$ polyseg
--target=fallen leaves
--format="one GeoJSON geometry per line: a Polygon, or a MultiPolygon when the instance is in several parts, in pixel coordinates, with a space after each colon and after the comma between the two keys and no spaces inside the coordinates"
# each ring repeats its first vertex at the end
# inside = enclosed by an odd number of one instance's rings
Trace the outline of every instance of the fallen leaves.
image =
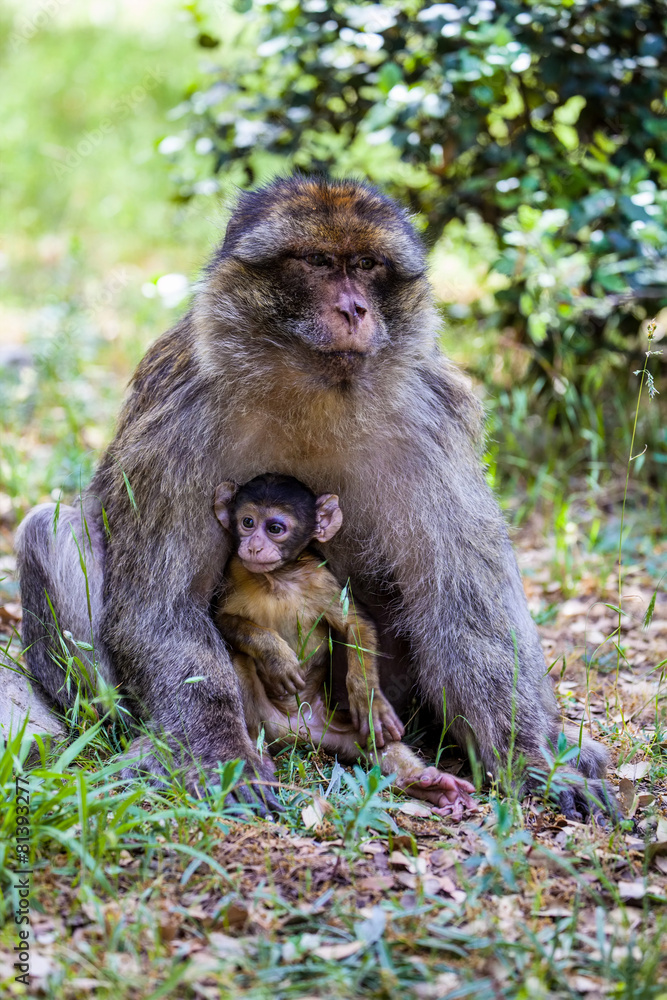
{"type": "Polygon", "coordinates": [[[617,768],[617,772],[620,778],[626,779],[631,782],[635,782],[644,778],[649,774],[651,765],[647,760],[635,763],[627,763],[617,768]]]}
{"type": "Polygon", "coordinates": [[[641,900],[648,894],[660,897],[661,893],[660,887],[656,885],[649,886],[643,879],[630,882],[624,881],[619,881],[617,886],[620,896],[623,900],[641,900]]]}

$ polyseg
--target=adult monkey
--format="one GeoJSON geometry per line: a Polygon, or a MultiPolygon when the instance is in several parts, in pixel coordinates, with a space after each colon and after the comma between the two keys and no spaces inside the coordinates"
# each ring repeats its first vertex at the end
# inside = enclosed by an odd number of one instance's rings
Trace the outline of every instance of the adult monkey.
{"type": "MultiPolygon", "coordinates": [[[[48,593],[61,628],[80,636],[89,631],[87,600],[79,565],[79,548],[92,549],[88,569],[93,635],[102,671],[133,699],[139,710],[210,770],[220,761],[242,756],[249,775],[266,773],[244,727],[238,688],[226,649],[208,611],[227,555],[227,540],[212,511],[214,488],[222,479],[244,482],[265,471],[289,474],[306,483],[317,494],[335,490],[347,515],[342,529],[330,545],[330,566],[339,579],[351,578],[354,593],[381,616],[387,650],[407,643],[412,676],[423,700],[442,717],[444,688],[450,733],[465,747],[471,740],[485,769],[495,772],[512,747],[512,717],[516,722],[516,747],[533,767],[544,768],[544,751],[556,744],[561,726],[535,626],[530,617],[504,521],[485,480],[479,459],[482,414],[468,383],[440,354],[436,342],[438,319],[427,283],[424,251],[403,210],[365,183],[294,177],[242,195],[188,314],[152,346],[137,369],[112,442],[84,499],[88,534],[81,526],[81,509],[63,509],[54,535],[52,505],[35,509],[21,526],[17,540],[29,668],[55,702],[64,703],[63,673],[50,656],[48,593]],[[111,536],[106,542],[99,503],[106,511],[111,536]]],[[[584,737],[577,766],[600,801],[604,801],[605,750],[584,737]]],[[[591,811],[582,780],[561,793],[561,806],[568,815],[591,811]]],[[[400,667],[393,680],[382,671],[387,696],[406,694],[400,667]]],[[[146,752],[144,768],[157,771],[158,763],[146,752]]]]}

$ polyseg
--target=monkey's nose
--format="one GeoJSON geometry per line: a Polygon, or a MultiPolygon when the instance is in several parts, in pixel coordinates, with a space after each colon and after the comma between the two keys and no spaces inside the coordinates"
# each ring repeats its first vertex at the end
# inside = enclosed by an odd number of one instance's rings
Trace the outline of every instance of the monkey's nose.
{"type": "Polygon", "coordinates": [[[368,311],[367,306],[364,300],[347,294],[342,294],[336,304],[336,309],[346,320],[352,330],[362,320],[368,311]]]}

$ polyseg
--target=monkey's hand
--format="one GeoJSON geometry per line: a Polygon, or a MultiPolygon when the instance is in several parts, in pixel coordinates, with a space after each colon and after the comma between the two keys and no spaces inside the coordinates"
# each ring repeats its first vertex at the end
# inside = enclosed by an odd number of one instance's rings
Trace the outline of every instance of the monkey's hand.
{"type": "Polygon", "coordinates": [[[465,811],[472,812],[479,808],[471,796],[475,789],[472,784],[451,774],[439,771],[436,767],[427,767],[420,772],[407,775],[399,775],[395,783],[413,797],[427,801],[434,806],[433,812],[449,817],[455,821],[461,820],[465,811]]]}
{"type": "Polygon", "coordinates": [[[290,695],[295,695],[306,687],[305,669],[292,649],[284,640],[280,640],[280,644],[276,643],[276,648],[262,653],[261,658],[256,659],[257,672],[269,698],[283,698],[290,695]]]}
{"type": "Polygon", "coordinates": [[[367,739],[370,734],[370,726],[372,721],[374,739],[377,746],[382,748],[385,744],[385,736],[394,741],[400,740],[404,734],[404,727],[390,703],[378,689],[373,689],[372,700],[364,678],[351,677],[348,672],[347,684],[349,703],[349,708],[353,724],[362,738],[367,739]]]}

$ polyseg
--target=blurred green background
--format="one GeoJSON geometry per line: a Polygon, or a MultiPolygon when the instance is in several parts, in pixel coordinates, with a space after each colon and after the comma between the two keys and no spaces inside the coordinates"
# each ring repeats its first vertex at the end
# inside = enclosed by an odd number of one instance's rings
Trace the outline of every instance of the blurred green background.
{"type": "MultiPolygon", "coordinates": [[[[5,3],[1,11],[0,120],[0,396],[4,421],[0,451],[0,517],[10,524],[39,499],[77,492],[110,436],[129,374],[148,344],[186,308],[188,290],[221,232],[238,189],[293,169],[370,177],[409,206],[431,249],[433,284],[443,309],[443,348],[474,375],[489,413],[489,476],[518,515],[535,500],[605,490],[625,474],[649,319],[657,316],[655,349],[667,333],[667,205],[666,4],[662,2],[495,2],[359,4],[322,0],[185,4],[147,0],[45,0],[35,3],[5,3]]],[[[648,446],[633,468],[661,492],[667,473],[667,434],[660,396],[640,407],[636,452],[648,446]]],[[[667,395],[659,357],[651,359],[657,389],[667,395]]]]}

